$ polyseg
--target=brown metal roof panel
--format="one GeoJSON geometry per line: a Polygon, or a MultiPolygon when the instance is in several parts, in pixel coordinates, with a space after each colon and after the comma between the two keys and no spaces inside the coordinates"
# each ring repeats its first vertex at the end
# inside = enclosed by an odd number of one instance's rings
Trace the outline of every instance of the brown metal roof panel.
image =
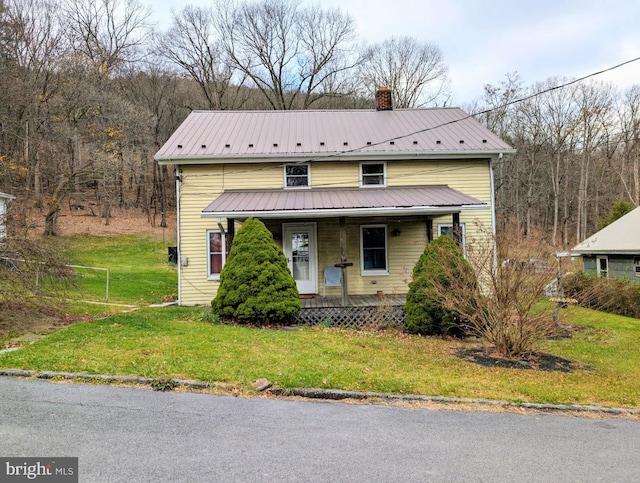
{"type": "Polygon", "coordinates": [[[457,207],[486,205],[482,201],[445,186],[429,186],[424,187],[365,189],[327,189],[305,190],[234,190],[226,191],[204,209],[202,213],[230,213],[284,211],[301,211],[374,208],[405,208],[425,206],[440,207],[457,207]]]}
{"type": "Polygon", "coordinates": [[[357,149],[380,152],[411,151],[421,152],[428,151],[507,150],[511,148],[478,122],[459,109],[447,108],[441,109],[401,110],[382,112],[367,110],[319,111],[193,111],[158,152],[156,157],[162,159],[178,156],[212,156],[293,153],[308,153],[339,152],[357,149]],[[391,144],[390,139],[406,136],[396,140],[391,144]],[[367,148],[367,141],[373,144],[367,148]]]}

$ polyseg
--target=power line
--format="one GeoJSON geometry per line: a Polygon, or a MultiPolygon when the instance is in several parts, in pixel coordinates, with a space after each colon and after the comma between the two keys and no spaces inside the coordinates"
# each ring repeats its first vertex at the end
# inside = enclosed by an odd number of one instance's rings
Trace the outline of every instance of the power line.
{"type": "MultiPolygon", "coordinates": [[[[444,127],[475,117],[488,114],[494,111],[508,107],[569,86],[599,75],[609,72],[640,60],[640,56],[618,64],[564,83],[542,90],[521,98],[506,102],[497,106],[470,114],[463,117],[434,126],[414,131],[401,135],[351,149],[314,157],[309,159],[287,163],[281,163],[275,166],[271,165],[260,168],[253,168],[233,173],[235,174],[242,174],[255,173],[271,169],[279,169],[286,165],[303,164],[321,161],[360,151],[364,149],[380,145],[444,127]]],[[[213,177],[224,176],[224,173],[215,174],[192,175],[188,177],[200,177],[211,176],[213,177]]]]}

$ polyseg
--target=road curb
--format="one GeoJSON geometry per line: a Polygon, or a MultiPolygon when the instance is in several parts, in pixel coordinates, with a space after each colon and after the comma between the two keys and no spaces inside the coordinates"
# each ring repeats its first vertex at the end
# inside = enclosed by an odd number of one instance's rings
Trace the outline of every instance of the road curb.
{"type": "Polygon", "coordinates": [[[354,399],[358,400],[377,399],[392,401],[399,401],[412,402],[417,401],[456,404],[475,404],[497,406],[505,406],[546,411],[571,412],[599,412],[614,415],[640,415],[640,409],[630,409],[583,405],[569,405],[534,403],[523,403],[500,400],[446,397],[442,396],[407,395],[337,390],[329,390],[313,388],[308,389],[296,388],[287,389],[279,388],[273,388],[270,393],[281,396],[296,396],[314,399],[324,399],[335,400],[354,399]]]}
{"type": "MultiPolygon", "coordinates": [[[[394,402],[431,402],[447,404],[472,404],[530,409],[553,412],[594,412],[612,415],[640,415],[640,409],[631,409],[585,405],[571,405],[516,402],[478,398],[460,398],[440,396],[433,396],[350,391],[313,388],[283,388],[271,387],[267,392],[275,396],[288,397],[295,396],[309,399],[330,400],[336,401],[348,399],[361,400],[382,400],[394,402]]],[[[136,376],[129,376],[43,371],[39,373],[33,370],[11,369],[0,369],[0,376],[11,377],[35,378],[46,380],[57,379],[95,381],[108,382],[119,382],[132,384],[151,385],[159,379],[136,376]]],[[[199,390],[212,388],[222,385],[193,380],[175,379],[166,379],[178,386],[199,390]]]]}

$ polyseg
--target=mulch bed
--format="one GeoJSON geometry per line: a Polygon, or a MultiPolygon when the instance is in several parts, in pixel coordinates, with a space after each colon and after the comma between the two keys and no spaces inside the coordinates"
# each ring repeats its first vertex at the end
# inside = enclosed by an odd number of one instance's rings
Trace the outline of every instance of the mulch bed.
{"type": "Polygon", "coordinates": [[[551,372],[558,372],[569,373],[578,370],[591,370],[590,367],[564,358],[541,352],[534,352],[528,353],[520,358],[516,359],[507,358],[496,353],[494,349],[483,347],[477,348],[463,348],[456,351],[456,355],[460,358],[480,365],[484,367],[493,367],[513,369],[536,370],[551,372]]]}

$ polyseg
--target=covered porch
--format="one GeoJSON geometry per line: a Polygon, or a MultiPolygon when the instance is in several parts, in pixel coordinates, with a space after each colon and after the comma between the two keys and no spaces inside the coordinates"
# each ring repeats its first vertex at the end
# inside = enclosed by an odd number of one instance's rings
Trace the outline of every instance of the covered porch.
{"type": "Polygon", "coordinates": [[[404,307],[403,295],[391,295],[406,293],[412,269],[427,243],[447,230],[459,243],[464,232],[459,216],[462,211],[488,209],[486,203],[444,185],[368,189],[352,188],[335,189],[275,190],[226,190],[202,212],[202,218],[215,218],[229,245],[235,233],[234,221],[254,217],[263,221],[284,253],[303,300],[304,312],[344,308],[359,308],[366,312],[398,311],[389,307],[404,307]],[[226,217],[226,234],[222,225],[226,217]],[[385,297],[376,296],[381,291],[385,297]]]}

